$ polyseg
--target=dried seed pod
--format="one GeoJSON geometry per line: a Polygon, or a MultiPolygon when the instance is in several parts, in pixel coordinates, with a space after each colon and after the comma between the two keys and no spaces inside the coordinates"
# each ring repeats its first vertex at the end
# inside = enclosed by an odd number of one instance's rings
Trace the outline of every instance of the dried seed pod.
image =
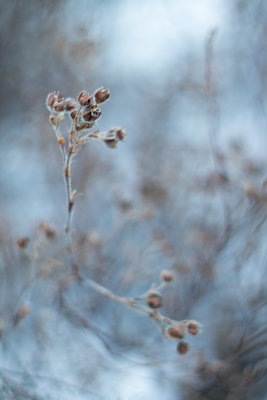
{"type": "Polygon", "coordinates": [[[169,327],[167,331],[169,337],[173,339],[182,339],[184,338],[185,330],[182,326],[178,326],[172,325],[174,326],[169,327]]]}
{"type": "Polygon", "coordinates": [[[150,291],[147,296],[147,300],[146,298],[147,303],[149,306],[150,307],[156,309],[154,308],[158,308],[162,306],[162,297],[160,293],[155,291],[150,291]]]}
{"type": "Polygon", "coordinates": [[[121,141],[123,141],[125,138],[125,130],[120,127],[116,128],[116,138],[121,141]]]}
{"type": "Polygon", "coordinates": [[[173,273],[171,271],[167,270],[162,270],[161,273],[161,279],[166,282],[169,282],[173,280],[173,273]]]}
{"type": "Polygon", "coordinates": [[[197,335],[199,332],[199,324],[195,321],[191,320],[193,321],[189,321],[187,327],[188,332],[193,335],[197,335]]]}
{"type": "Polygon", "coordinates": [[[91,114],[92,116],[92,120],[94,120],[94,121],[98,119],[101,115],[101,111],[100,108],[96,107],[98,106],[94,106],[93,105],[91,114]]]}
{"type": "Polygon", "coordinates": [[[101,110],[96,106],[92,107],[86,107],[83,112],[83,117],[85,121],[91,122],[96,120],[100,117],[101,113],[101,110]]]}
{"type": "Polygon", "coordinates": [[[77,108],[77,104],[73,99],[69,98],[67,99],[66,99],[65,103],[65,107],[66,111],[71,111],[76,108],[77,108]]]}
{"type": "Polygon", "coordinates": [[[188,351],[190,347],[188,342],[182,341],[180,341],[177,346],[177,351],[182,355],[186,354],[188,351]]]}
{"type": "Polygon", "coordinates": [[[83,91],[78,94],[77,98],[81,106],[87,106],[92,105],[93,101],[93,96],[89,95],[89,93],[85,91],[83,91]]]}
{"type": "Polygon", "coordinates": [[[70,113],[71,118],[74,119],[76,118],[78,110],[77,109],[73,109],[70,113]]]}
{"type": "Polygon", "coordinates": [[[29,238],[25,237],[20,237],[22,238],[18,238],[16,242],[17,246],[22,249],[27,247],[27,246],[29,242],[29,238]]]}
{"type": "Polygon", "coordinates": [[[96,103],[99,104],[106,101],[110,96],[110,93],[108,89],[103,89],[103,87],[102,87],[98,89],[97,89],[94,94],[96,103]]]}
{"type": "Polygon", "coordinates": [[[58,112],[61,112],[65,110],[65,104],[62,100],[60,101],[56,101],[53,106],[54,110],[58,112]]]}
{"type": "Polygon", "coordinates": [[[56,96],[55,92],[53,92],[49,94],[48,95],[46,102],[46,103],[48,107],[52,107],[55,101],[56,97],[56,96]]]}
{"type": "Polygon", "coordinates": [[[105,138],[104,143],[110,148],[115,149],[117,144],[118,140],[115,136],[114,132],[111,130],[107,132],[105,138]]]}

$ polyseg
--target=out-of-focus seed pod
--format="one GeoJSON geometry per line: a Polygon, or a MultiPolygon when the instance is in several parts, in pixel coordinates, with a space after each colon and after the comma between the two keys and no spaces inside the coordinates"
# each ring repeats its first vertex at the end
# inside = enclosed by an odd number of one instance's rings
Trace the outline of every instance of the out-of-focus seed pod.
{"type": "Polygon", "coordinates": [[[173,280],[173,273],[171,271],[167,270],[162,270],[161,273],[161,279],[166,282],[169,282],[173,280]]]}
{"type": "Polygon", "coordinates": [[[177,346],[177,351],[182,355],[186,354],[188,351],[190,347],[188,342],[182,341],[180,341],[177,346]]]}
{"type": "Polygon", "coordinates": [[[30,314],[31,310],[31,305],[29,304],[23,304],[18,310],[15,316],[15,322],[14,320],[15,325],[18,324],[19,321],[23,319],[28,315],[30,314]]]}
{"type": "Polygon", "coordinates": [[[88,106],[92,105],[93,101],[93,96],[89,95],[89,93],[85,91],[83,91],[78,94],[77,98],[81,106],[88,106]]]}
{"type": "Polygon", "coordinates": [[[20,237],[22,238],[18,238],[16,242],[17,246],[22,249],[26,248],[29,242],[29,238],[25,237],[20,237]]]}
{"type": "Polygon", "coordinates": [[[103,89],[102,87],[98,89],[97,89],[94,94],[96,103],[99,104],[104,102],[110,97],[110,93],[108,89],[103,89]]]}
{"type": "Polygon", "coordinates": [[[162,305],[162,297],[160,293],[155,291],[150,291],[147,296],[147,300],[146,298],[147,303],[149,306],[150,307],[155,309],[161,307],[162,305]]]}
{"type": "Polygon", "coordinates": [[[45,234],[47,238],[52,239],[56,236],[56,232],[55,228],[51,225],[44,222],[43,222],[38,226],[39,230],[45,234]]]}
{"type": "Polygon", "coordinates": [[[195,321],[191,320],[193,321],[189,321],[187,327],[188,332],[193,335],[197,335],[199,332],[199,324],[195,321]]]}
{"type": "Polygon", "coordinates": [[[121,141],[123,141],[125,138],[125,130],[119,127],[117,128],[116,129],[116,138],[121,141]]]}
{"type": "Polygon", "coordinates": [[[183,339],[184,337],[185,331],[183,327],[181,326],[172,326],[168,328],[167,332],[169,337],[173,339],[183,339]]]}

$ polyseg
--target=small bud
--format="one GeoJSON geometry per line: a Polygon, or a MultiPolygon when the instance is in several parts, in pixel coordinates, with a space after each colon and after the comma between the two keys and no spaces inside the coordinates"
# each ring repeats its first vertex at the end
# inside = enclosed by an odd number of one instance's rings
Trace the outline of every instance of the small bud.
{"type": "Polygon", "coordinates": [[[57,97],[58,102],[62,101],[64,97],[63,96],[60,92],[58,92],[57,97]]]}
{"type": "Polygon", "coordinates": [[[39,230],[45,234],[47,238],[52,239],[55,237],[56,233],[54,227],[46,223],[42,222],[39,226],[39,230]]]}
{"type": "Polygon", "coordinates": [[[155,309],[161,307],[162,303],[162,297],[160,293],[155,291],[150,291],[147,296],[147,299],[146,299],[148,306],[155,309]]]}
{"type": "Polygon", "coordinates": [[[191,320],[193,321],[189,321],[187,327],[188,332],[193,335],[197,335],[199,332],[199,324],[195,321],[191,320]]]}
{"type": "Polygon", "coordinates": [[[161,279],[166,282],[169,282],[173,280],[173,273],[171,271],[167,270],[162,270],[161,273],[161,279]]]}
{"type": "Polygon", "coordinates": [[[29,315],[31,311],[31,307],[30,304],[23,304],[18,310],[15,316],[15,320],[14,321],[15,325],[18,324],[19,321],[23,319],[28,315],[29,315]]]}
{"type": "Polygon", "coordinates": [[[76,108],[77,108],[77,103],[70,98],[66,99],[65,103],[65,107],[66,111],[71,111],[76,108]]]}
{"type": "Polygon", "coordinates": [[[18,238],[16,242],[17,246],[22,249],[27,247],[27,246],[29,242],[29,238],[23,237],[19,238],[18,238]]]}
{"type": "Polygon", "coordinates": [[[182,355],[186,354],[188,352],[189,348],[190,347],[188,342],[182,341],[180,341],[177,346],[177,351],[182,355]]]}
{"type": "Polygon", "coordinates": [[[98,88],[100,89],[97,89],[94,95],[95,96],[95,100],[97,104],[104,102],[110,97],[110,93],[108,89],[98,88]]]}
{"type": "Polygon", "coordinates": [[[61,112],[65,110],[65,105],[63,101],[56,101],[53,106],[54,110],[58,112],[61,112]]]}
{"type": "Polygon", "coordinates": [[[55,101],[55,92],[53,92],[49,94],[47,98],[46,103],[48,107],[52,107],[55,101]]]}
{"type": "Polygon", "coordinates": [[[61,136],[59,136],[58,139],[58,145],[64,145],[65,143],[65,139],[61,136]]]}
{"type": "Polygon", "coordinates": [[[93,99],[93,97],[92,96],[87,93],[89,92],[83,91],[78,94],[77,98],[81,106],[88,106],[92,105],[93,99]]]}
{"type": "Polygon", "coordinates": [[[173,339],[183,339],[184,337],[185,330],[184,329],[182,326],[172,326],[168,328],[167,332],[169,337],[173,339]]]}

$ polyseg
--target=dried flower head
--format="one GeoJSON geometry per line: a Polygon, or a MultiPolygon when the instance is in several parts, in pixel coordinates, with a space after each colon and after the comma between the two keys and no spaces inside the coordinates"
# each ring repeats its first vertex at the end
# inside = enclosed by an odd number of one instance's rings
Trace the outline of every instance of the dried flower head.
{"type": "Polygon", "coordinates": [[[187,329],[189,333],[193,335],[197,335],[199,332],[199,326],[198,322],[192,320],[188,322],[187,329]]]}
{"type": "Polygon", "coordinates": [[[52,107],[55,101],[56,96],[55,92],[53,92],[48,95],[46,103],[48,107],[52,107]]]}
{"type": "MultiPolygon", "coordinates": [[[[63,95],[61,93],[57,92],[53,92],[49,94],[46,100],[46,105],[47,107],[50,111],[58,105],[58,103],[62,103],[63,101],[63,95]]],[[[56,109],[55,111],[57,111],[56,109]]]]}
{"type": "Polygon", "coordinates": [[[113,149],[117,147],[117,143],[120,141],[123,141],[126,135],[124,129],[123,129],[120,127],[114,127],[108,131],[105,137],[104,141],[107,146],[113,149]]]}
{"type": "Polygon", "coordinates": [[[108,89],[103,89],[102,87],[98,89],[95,92],[94,97],[95,95],[95,100],[97,104],[104,102],[110,97],[110,93],[108,89]]]}
{"type": "Polygon", "coordinates": [[[47,223],[43,222],[38,226],[38,227],[40,231],[44,233],[45,234],[47,238],[52,239],[56,236],[56,232],[55,228],[51,225],[47,223]]]}
{"type": "Polygon", "coordinates": [[[65,100],[65,110],[70,112],[71,111],[74,109],[76,109],[78,105],[77,104],[73,99],[69,98],[65,100]]]}
{"type": "Polygon", "coordinates": [[[167,270],[162,270],[161,273],[161,279],[166,282],[169,282],[173,280],[173,273],[171,271],[167,270]]]}
{"type": "Polygon", "coordinates": [[[177,351],[182,355],[186,354],[188,351],[190,347],[188,342],[182,341],[180,341],[177,346],[177,351]]]}
{"type": "Polygon", "coordinates": [[[185,334],[185,330],[182,326],[176,325],[178,326],[172,325],[174,326],[170,326],[167,330],[168,336],[173,339],[183,339],[185,334]]]}
{"type": "Polygon", "coordinates": [[[18,238],[16,242],[17,246],[22,249],[26,248],[29,242],[29,238],[25,237],[20,237],[22,238],[18,238]]]}
{"type": "Polygon", "coordinates": [[[78,101],[79,102],[81,106],[88,106],[92,105],[93,101],[93,96],[88,93],[89,92],[83,91],[79,93],[77,97],[78,101]]]}
{"type": "Polygon", "coordinates": [[[54,110],[57,112],[63,112],[65,109],[65,104],[63,100],[59,100],[61,101],[55,101],[53,105],[54,110]]]}
{"type": "Polygon", "coordinates": [[[92,105],[94,106],[89,106],[85,107],[85,108],[82,115],[84,120],[90,122],[95,121],[101,116],[101,112],[100,108],[96,105],[92,105]]]}
{"type": "Polygon", "coordinates": [[[155,309],[161,307],[162,305],[162,297],[160,293],[156,291],[150,291],[149,293],[148,291],[147,299],[146,299],[148,306],[155,309]]]}

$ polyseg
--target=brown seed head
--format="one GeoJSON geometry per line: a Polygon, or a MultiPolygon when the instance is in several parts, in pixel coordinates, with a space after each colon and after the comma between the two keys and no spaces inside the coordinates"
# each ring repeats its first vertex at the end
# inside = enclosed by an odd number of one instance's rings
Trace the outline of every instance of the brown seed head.
{"type": "Polygon", "coordinates": [[[72,119],[75,119],[77,115],[77,111],[79,110],[76,109],[72,109],[74,110],[70,111],[70,115],[72,119]]]}
{"type": "Polygon", "coordinates": [[[173,273],[171,271],[167,270],[162,270],[161,273],[161,279],[166,282],[169,282],[173,280],[173,273]]]}
{"type": "Polygon", "coordinates": [[[67,99],[66,99],[65,103],[65,107],[66,111],[71,111],[76,108],[77,108],[77,104],[73,99],[69,98],[67,99]]]}
{"type": "Polygon", "coordinates": [[[29,304],[23,304],[18,310],[15,316],[15,324],[17,324],[17,323],[28,315],[30,314],[31,310],[31,305],[29,304]]]}
{"type": "Polygon", "coordinates": [[[52,107],[55,101],[55,92],[53,92],[49,94],[48,95],[46,102],[47,106],[52,107]]]}
{"type": "Polygon", "coordinates": [[[81,106],[87,106],[92,105],[93,99],[93,98],[88,92],[84,91],[83,91],[78,94],[77,98],[81,106]]]}
{"type": "Polygon", "coordinates": [[[83,117],[85,121],[92,122],[96,120],[100,117],[101,113],[101,110],[96,106],[92,106],[94,107],[87,107],[85,108],[83,113],[83,117]]]}
{"type": "Polygon", "coordinates": [[[55,111],[60,112],[64,111],[65,109],[65,105],[64,101],[61,100],[59,101],[54,102],[54,103],[53,107],[55,111]]]}
{"type": "Polygon", "coordinates": [[[117,128],[116,129],[116,138],[121,141],[123,141],[125,138],[125,130],[119,127],[117,128]]]}
{"type": "Polygon", "coordinates": [[[98,89],[95,92],[94,97],[95,95],[95,100],[97,104],[104,102],[110,97],[110,93],[108,89],[103,89],[102,87],[98,89]]]}
{"type": "Polygon", "coordinates": [[[168,332],[169,337],[173,339],[183,339],[184,337],[185,331],[183,327],[181,326],[172,326],[170,327],[169,327],[167,332],[168,332]]]}
{"type": "Polygon", "coordinates": [[[158,308],[162,306],[162,297],[160,293],[155,291],[152,291],[148,293],[146,301],[149,306],[149,307],[156,309],[154,308],[158,308]]]}
{"type": "Polygon", "coordinates": [[[177,346],[177,351],[182,355],[186,354],[188,351],[190,347],[188,342],[182,341],[180,341],[177,346]]]}
{"type": "Polygon", "coordinates": [[[56,232],[54,227],[53,226],[48,224],[44,222],[42,222],[39,226],[40,231],[44,233],[45,234],[47,238],[52,239],[56,236],[56,232]]]}
{"type": "Polygon", "coordinates": [[[189,321],[187,327],[188,332],[193,335],[197,335],[199,332],[199,324],[195,321],[191,320],[193,321],[189,321]]]}
{"type": "Polygon", "coordinates": [[[22,238],[18,238],[16,242],[17,246],[22,249],[27,247],[27,246],[29,242],[29,238],[25,237],[20,237],[22,238]]]}

